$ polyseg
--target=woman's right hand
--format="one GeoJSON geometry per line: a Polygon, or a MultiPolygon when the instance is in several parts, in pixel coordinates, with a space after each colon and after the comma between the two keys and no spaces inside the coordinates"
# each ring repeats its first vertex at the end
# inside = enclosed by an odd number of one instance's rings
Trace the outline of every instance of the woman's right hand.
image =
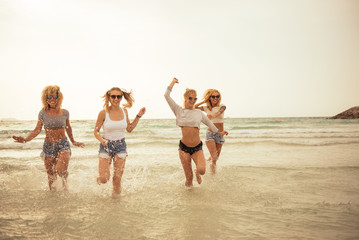
{"type": "Polygon", "coordinates": [[[18,136],[12,136],[12,138],[16,141],[14,142],[21,143],[25,143],[26,141],[24,137],[18,136]]]}
{"type": "Polygon", "coordinates": [[[224,131],[217,133],[222,136],[227,135],[228,135],[228,132],[227,131],[224,131]]]}
{"type": "Polygon", "coordinates": [[[176,83],[179,83],[178,79],[174,77],[170,85],[168,85],[172,88],[176,83]]]}

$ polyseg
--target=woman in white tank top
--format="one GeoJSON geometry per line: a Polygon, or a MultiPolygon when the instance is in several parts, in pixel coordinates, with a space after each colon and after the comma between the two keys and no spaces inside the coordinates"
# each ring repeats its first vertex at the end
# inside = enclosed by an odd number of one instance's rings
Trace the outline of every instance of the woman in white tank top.
{"type": "Polygon", "coordinates": [[[105,102],[103,110],[99,113],[95,127],[94,132],[95,137],[100,141],[99,160],[99,176],[97,179],[97,184],[105,184],[110,178],[110,166],[113,159],[114,172],[113,175],[113,196],[119,195],[121,191],[121,181],[127,155],[127,144],[126,146],[124,131],[132,132],[143,115],[147,109],[141,108],[135,119],[131,123],[129,119],[127,109],[132,107],[134,100],[131,93],[116,87],[114,87],[107,91],[103,97],[105,102]],[[120,108],[120,103],[123,97],[124,97],[128,104],[123,104],[124,108],[120,108]],[[103,136],[100,135],[101,126],[103,129],[103,136]]]}

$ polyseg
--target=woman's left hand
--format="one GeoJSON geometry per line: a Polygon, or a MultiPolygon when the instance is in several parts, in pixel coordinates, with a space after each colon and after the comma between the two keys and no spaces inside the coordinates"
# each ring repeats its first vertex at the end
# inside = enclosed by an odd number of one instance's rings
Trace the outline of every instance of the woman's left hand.
{"type": "Polygon", "coordinates": [[[81,147],[83,148],[85,145],[85,144],[80,142],[74,141],[73,144],[74,146],[81,147]]]}

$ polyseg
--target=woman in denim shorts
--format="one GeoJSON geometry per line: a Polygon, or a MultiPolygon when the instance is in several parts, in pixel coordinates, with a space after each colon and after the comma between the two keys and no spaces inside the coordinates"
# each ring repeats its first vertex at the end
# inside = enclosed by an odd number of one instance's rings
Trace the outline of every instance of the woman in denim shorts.
{"type": "MultiPolygon", "coordinates": [[[[208,117],[221,132],[224,128],[224,122],[223,124],[224,117],[224,113],[226,106],[221,104],[221,95],[219,91],[215,89],[208,89],[205,93],[203,99],[205,100],[195,105],[195,107],[202,110],[206,112],[208,117]],[[201,106],[202,104],[206,104],[205,106],[201,106]]],[[[215,133],[208,129],[206,133],[206,144],[211,156],[208,160],[211,161],[211,170],[213,174],[216,172],[216,164],[222,149],[222,147],[225,141],[224,136],[215,133]]]]}
{"type": "Polygon", "coordinates": [[[141,109],[132,123],[130,122],[127,109],[132,107],[134,100],[131,92],[115,87],[107,91],[103,97],[105,102],[104,105],[104,109],[99,113],[95,127],[94,132],[95,137],[99,140],[100,144],[99,151],[99,176],[97,179],[97,184],[105,184],[110,178],[110,168],[112,161],[114,166],[113,183],[113,196],[119,195],[121,191],[121,181],[125,165],[127,154],[127,147],[124,134],[126,129],[127,132],[132,132],[145,112],[145,108],[141,109]],[[128,104],[123,104],[124,108],[120,108],[120,103],[123,97],[124,97],[128,104]],[[103,136],[100,135],[100,129],[103,128],[103,136]]]}
{"type": "Polygon", "coordinates": [[[57,85],[45,87],[42,93],[42,98],[43,109],[39,112],[37,124],[35,128],[27,137],[13,136],[16,142],[21,143],[25,143],[36,137],[41,132],[43,125],[44,127],[46,136],[41,155],[43,159],[48,176],[48,183],[51,191],[55,190],[53,184],[58,174],[62,179],[63,187],[66,191],[68,189],[67,184],[68,171],[67,171],[71,153],[70,144],[68,138],[66,137],[66,133],[73,145],[80,147],[84,147],[83,143],[75,141],[73,136],[69,118],[69,113],[66,109],[62,109],[61,107],[63,99],[63,95],[57,85]]]}

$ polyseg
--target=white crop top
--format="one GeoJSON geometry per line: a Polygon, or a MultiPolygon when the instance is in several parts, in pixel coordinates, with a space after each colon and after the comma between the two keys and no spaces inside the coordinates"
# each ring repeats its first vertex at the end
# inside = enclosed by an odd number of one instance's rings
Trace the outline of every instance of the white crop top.
{"type": "Polygon", "coordinates": [[[107,111],[106,114],[105,120],[103,124],[103,138],[111,140],[119,140],[125,137],[125,135],[124,134],[127,127],[127,120],[125,111],[121,108],[123,112],[124,116],[124,118],[123,120],[115,121],[111,120],[107,111]]]}
{"type": "MultiPolygon", "coordinates": [[[[213,115],[217,113],[218,113],[218,112],[221,107],[225,107],[226,106],[221,104],[220,106],[213,107],[211,111],[207,106],[203,106],[204,111],[208,114],[206,115],[213,115]]],[[[224,113],[221,114],[216,117],[211,119],[212,122],[215,123],[223,123],[224,119],[224,113]]]]}
{"type": "Polygon", "coordinates": [[[177,104],[175,102],[170,96],[170,95],[172,88],[168,87],[165,93],[165,98],[176,117],[176,125],[182,127],[186,126],[187,127],[195,127],[200,128],[200,123],[202,122],[210,128],[213,132],[218,133],[219,131],[217,128],[200,109],[186,109],[181,107],[177,104]]]}

